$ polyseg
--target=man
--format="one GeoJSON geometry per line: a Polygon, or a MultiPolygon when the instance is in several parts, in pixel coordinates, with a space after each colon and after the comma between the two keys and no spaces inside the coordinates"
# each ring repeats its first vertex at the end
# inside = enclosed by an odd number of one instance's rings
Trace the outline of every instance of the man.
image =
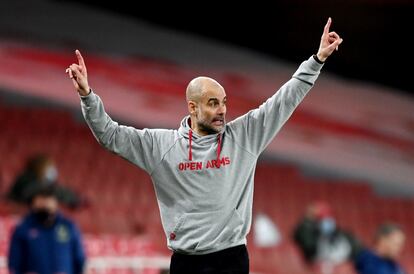
{"type": "Polygon", "coordinates": [[[246,243],[246,236],[250,228],[252,216],[253,181],[257,159],[310,89],[317,78],[323,63],[343,41],[335,32],[330,32],[331,19],[329,18],[323,32],[318,53],[302,64],[292,78],[274,95],[258,108],[226,124],[226,94],[224,88],[216,81],[207,77],[197,77],[190,82],[186,91],[186,96],[189,115],[183,119],[179,130],[151,129],[138,130],[132,127],[120,126],[105,113],[101,99],[88,85],[86,65],[79,51],[75,51],[79,63],[70,65],[66,70],[81,98],[82,111],[86,121],[100,144],[148,172],[154,184],[163,226],[167,239],[168,246],[173,252],[170,268],[171,273],[249,273],[249,264],[246,243]]]}
{"type": "Polygon", "coordinates": [[[354,264],[356,269],[359,274],[403,274],[405,273],[397,261],[398,258],[403,248],[405,241],[405,235],[401,228],[397,224],[388,223],[380,226],[377,231],[375,237],[374,249],[361,251],[356,258],[354,264]]]}
{"type": "Polygon", "coordinates": [[[30,204],[31,211],[16,228],[12,236],[9,252],[8,261],[9,270],[11,274],[21,274],[28,273],[51,274],[61,273],[70,274],[79,274],[83,273],[85,257],[82,245],[80,232],[77,228],[71,221],[60,214],[58,210],[58,203],[56,190],[56,186],[52,185],[39,187],[32,197],[30,204]]]}

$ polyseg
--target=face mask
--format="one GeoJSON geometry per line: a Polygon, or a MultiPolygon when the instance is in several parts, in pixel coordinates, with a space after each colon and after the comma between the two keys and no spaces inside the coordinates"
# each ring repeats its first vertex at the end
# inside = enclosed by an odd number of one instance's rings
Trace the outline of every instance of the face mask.
{"type": "Polygon", "coordinates": [[[46,182],[52,183],[56,181],[58,174],[58,172],[55,166],[51,165],[52,166],[47,167],[45,174],[45,179],[48,181],[46,182]]]}
{"type": "Polygon", "coordinates": [[[332,218],[325,218],[320,221],[319,226],[320,230],[323,235],[328,235],[335,231],[336,227],[336,224],[334,219],[332,218]]]}
{"type": "Polygon", "coordinates": [[[33,213],[38,222],[44,224],[51,224],[53,221],[55,217],[55,214],[48,209],[46,208],[39,208],[33,210],[33,213]]]}

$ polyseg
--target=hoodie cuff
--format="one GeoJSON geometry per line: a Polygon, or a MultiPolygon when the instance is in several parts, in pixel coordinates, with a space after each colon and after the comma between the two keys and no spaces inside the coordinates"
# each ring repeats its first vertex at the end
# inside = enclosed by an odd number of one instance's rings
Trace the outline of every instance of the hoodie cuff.
{"type": "Polygon", "coordinates": [[[312,55],[308,60],[308,68],[312,70],[312,71],[319,72],[323,66],[324,64],[325,63],[320,63],[317,61],[316,60],[314,56],[312,55]]]}
{"type": "Polygon", "coordinates": [[[315,60],[316,61],[320,64],[324,64],[324,62],[319,59],[317,55],[318,54],[313,54],[313,57],[315,60]]]}
{"type": "Polygon", "coordinates": [[[94,101],[96,95],[91,88],[90,91],[88,95],[84,96],[80,96],[81,101],[85,104],[88,105],[94,101]]]}

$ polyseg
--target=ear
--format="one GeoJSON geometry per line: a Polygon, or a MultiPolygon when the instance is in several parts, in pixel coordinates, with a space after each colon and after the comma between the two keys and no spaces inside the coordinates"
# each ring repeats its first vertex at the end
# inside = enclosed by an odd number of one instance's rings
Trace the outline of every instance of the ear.
{"type": "Polygon", "coordinates": [[[196,115],[197,111],[197,107],[198,107],[196,102],[192,101],[188,101],[188,110],[191,116],[192,115],[196,115]]]}

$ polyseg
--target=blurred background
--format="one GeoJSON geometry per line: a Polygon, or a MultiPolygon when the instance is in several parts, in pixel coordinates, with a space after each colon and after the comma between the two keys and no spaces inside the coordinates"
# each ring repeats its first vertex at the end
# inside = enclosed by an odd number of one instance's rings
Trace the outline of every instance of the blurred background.
{"type": "Polygon", "coordinates": [[[17,1],[1,0],[0,7],[0,242],[0,273],[6,273],[7,257],[10,235],[26,210],[8,198],[8,193],[30,157],[38,153],[45,153],[54,159],[59,183],[79,195],[83,206],[62,208],[81,228],[88,257],[88,273],[160,273],[168,268],[170,255],[162,228],[151,178],[141,170],[101,148],[87,127],[81,115],[79,98],[65,72],[67,66],[77,61],[73,51],[78,48],[85,58],[91,87],[101,96],[107,111],[115,121],[141,128],[178,128],[179,122],[186,113],[184,90],[190,80],[199,75],[207,75],[216,79],[225,87],[228,98],[228,121],[259,105],[288,81],[301,62],[317,52],[322,31],[328,17],[333,19],[332,27],[344,40],[338,51],[329,58],[317,83],[261,157],[256,172],[254,206],[254,216],[266,216],[265,226],[278,235],[267,244],[260,240],[262,222],[254,222],[248,241],[252,273],[355,273],[351,261],[345,260],[334,264],[333,270],[310,268],[292,237],[296,225],[315,201],[323,201],[328,204],[337,226],[349,231],[366,246],[371,246],[376,227],[383,222],[399,223],[407,234],[407,242],[399,260],[408,273],[414,273],[414,245],[412,241],[414,202],[414,90],[411,83],[414,52],[410,43],[414,5],[410,0],[316,1],[297,0],[263,4],[257,3],[236,4],[232,7],[223,7],[223,3],[153,3],[144,7],[142,3],[78,1],[17,1]]]}

